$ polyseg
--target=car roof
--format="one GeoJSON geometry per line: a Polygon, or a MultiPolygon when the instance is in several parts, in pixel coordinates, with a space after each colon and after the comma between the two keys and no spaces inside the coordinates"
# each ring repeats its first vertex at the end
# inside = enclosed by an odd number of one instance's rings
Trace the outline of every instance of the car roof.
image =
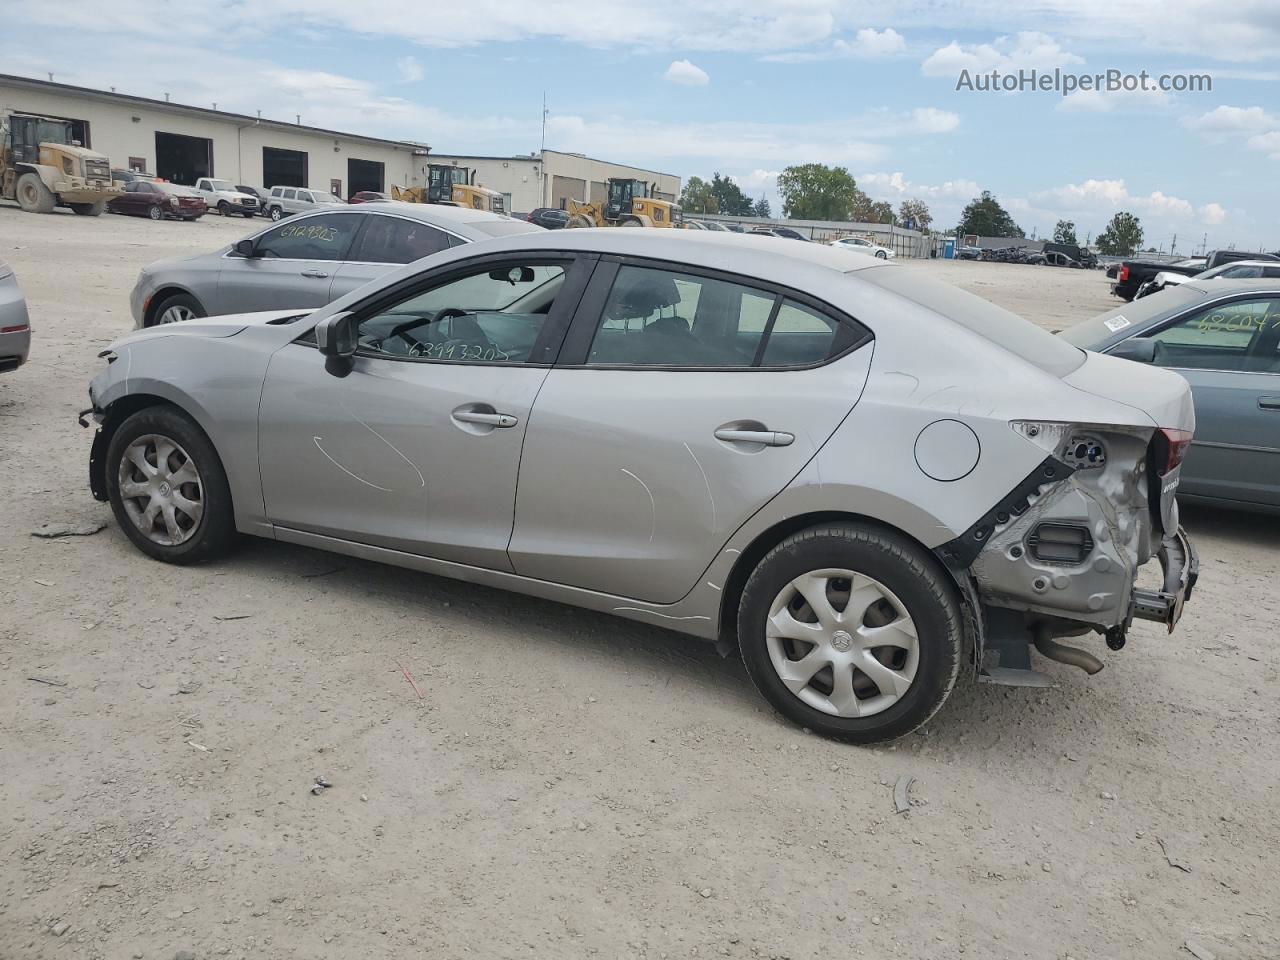
{"type": "Polygon", "coordinates": [[[784,282],[788,267],[804,266],[844,274],[863,269],[884,268],[884,261],[871,256],[853,259],[846,253],[831,250],[824,244],[777,244],[772,237],[725,232],[652,228],[628,229],[605,227],[540,232],[502,240],[503,246],[524,249],[545,248],[669,260],[722,269],[762,278],[775,277],[784,282]]]}
{"type": "Polygon", "coordinates": [[[528,234],[547,234],[548,230],[524,220],[465,207],[459,207],[441,204],[423,204],[389,200],[379,200],[374,202],[351,205],[337,204],[301,214],[305,218],[322,215],[358,216],[391,215],[418,220],[441,229],[454,232],[472,240],[487,240],[496,235],[491,226],[501,224],[502,228],[495,232],[500,235],[516,234],[522,237],[528,234]]]}
{"type": "MultiPolygon", "coordinates": [[[[1202,291],[1205,295],[1216,298],[1237,293],[1249,293],[1260,292],[1280,296],[1280,278],[1211,278],[1204,280],[1189,280],[1180,285],[1183,289],[1194,289],[1202,291]]],[[[1276,262],[1258,262],[1258,265],[1276,266],[1276,262]]],[[[1235,261],[1229,265],[1234,266],[1246,261],[1235,261]]]]}

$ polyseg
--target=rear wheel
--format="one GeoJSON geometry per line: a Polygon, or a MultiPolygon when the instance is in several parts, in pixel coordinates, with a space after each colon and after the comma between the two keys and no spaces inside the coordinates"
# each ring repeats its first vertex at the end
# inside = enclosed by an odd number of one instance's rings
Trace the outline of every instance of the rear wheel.
{"type": "Polygon", "coordinates": [[[74,214],[85,216],[96,217],[102,214],[106,206],[106,201],[98,201],[91,203],[73,203],[69,204],[74,214]]]}
{"type": "Polygon", "coordinates": [[[53,212],[56,201],[54,194],[48,189],[38,175],[34,173],[26,173],[18,178],[16,189],[16,198],[21,208],[27,212],[47,214],[53,212]]]}
{"type": "Polygon", "coordinates": [[[269,211],[269,217],[274,222],[281,220],[283,216],[283,212],[281,208],[277,206],[272,206],[269,211]]]}
{"type": "Polygon", "coordinates": [[[187,294],[173,294],[163,300],[156,308],[153,313],[153,319],[147,326],[154,326],[201,318],[208,315],[198,300],[187,294]]]}
{"type": "Polygon", "coordinates": [[[135,413],[122,423],[110,441],[105,465],[108,494],[117,522],[133,543],[148,556],[170,563],[189,564],[211,559],[228,551],[234,540],[235,530],[230,492],[225,472],[213,445],[196,423],[175,408],[157,405],[135,413]]]}
{"type": "Polygon", "coordinates": [[[814,527],[787,538],[762,559],[745,586],[738,611],[740,649],[753,683],[777,710],[797,724],[831,737],[858,743],[885,741],[910,733],[932,717],[949,695],[958,674],[963,643],[962,616],[954,588],[926,551],[897,534],[869,525],[853,523],[814,527]]]}

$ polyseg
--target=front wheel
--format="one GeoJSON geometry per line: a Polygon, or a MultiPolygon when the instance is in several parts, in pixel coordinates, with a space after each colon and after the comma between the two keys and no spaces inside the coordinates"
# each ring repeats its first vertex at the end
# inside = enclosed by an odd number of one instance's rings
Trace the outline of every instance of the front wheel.
{"type": "Polygon", "coordinates": [[[227,217],[231,215],[228,203],[225,200],[218,203],[217,207],[219,214],[223,217],[227,217]]]}
{"type": "Polygon", "coordinates": [[[881,250],[876,252],[875,255],[878,258],[886,261],[888,257],[885,251],[881,250]]]}
{"type": "Polygon", "coordinates": [[[226,553],[234,541],[235,531],[231,497],[225,471],[211,442],[197,424],[175,407],[161,406],[145,408],[125,419],[109,442],[105,466],[108,496],[120,528],[141,551],[156,559],[175,564],[198,563],[226,553]]]}
{"type": "Polygon", "coordinates": [[[898,534],[867,524],[847,523],[810,528],[788,537],[761,560],[744,587],[738,614],[739,646],[750,677],[771,705],[795,723],[827,736],[856,743],[880,742],[904,736],[928,721],[948,697],[958,676],[963,644],[962,616],[954,587],[927,552],[898,534]]]}

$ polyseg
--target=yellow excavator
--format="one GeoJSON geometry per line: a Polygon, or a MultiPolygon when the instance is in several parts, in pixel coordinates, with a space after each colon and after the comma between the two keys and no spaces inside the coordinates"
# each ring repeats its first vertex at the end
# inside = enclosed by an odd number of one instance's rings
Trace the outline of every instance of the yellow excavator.
{"type": "Polygon", "coordinates": [[[403,188],[393,184],[389,187],[392,200],[416,203],[433,203],[465,207],[501,214],[507,214],[503,195],[493,190],[474,184],[475,174],[470,168],[445,164],[429,164],[427,168],[428,178],[427,185],[403,188]]]}
{"type": "Polygon", "coordinates": [[[669,228],[679,224],[679,209],[673,202],[654,198],[652,188],[647,181],[622,178],[609,178],[606,202],[602,205],[596,202],[581,202],[571,198],[566,200],[566,210],[569,215],[568,227],[639,226],[669,228]]]}

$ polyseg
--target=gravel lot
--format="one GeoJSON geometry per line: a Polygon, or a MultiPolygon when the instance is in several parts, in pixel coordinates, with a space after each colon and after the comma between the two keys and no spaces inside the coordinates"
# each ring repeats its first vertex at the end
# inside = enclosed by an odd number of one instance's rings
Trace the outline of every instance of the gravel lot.
{"type": "MultiPolygon", "coordinates": [[[[1040,691],[963,684],[929,728],[895,746],[861,750],[807,736],[768,711],[737,660],[659,629],[405,571],[255,539],[227,561],[195,570],[164,566],[138,554],[86,488],[89,434],[74,423],[104,344],[131,328],[126,299],[140,266],[161,257],[210,249],[250,229],[244,220],[159,223],[120,217],[31,216],[0,204],[0,257],[12,263],[29,299],[35,332],[31,363],[0,381],[0,957],[208,958],[659,957],[1185,957],[1188,939],[1222,958],[1280,957],[1280,710],[1277,706],[1280,521],[1213,511],[1185,511],[1204,562],[1200,588],[1174,636],[1141,622],[1121,654],[1085,640],[1108,664],[1097,677],[1044,661],[1058,686],[1040,691]],[[95,536],[37,540],[30,532],[45,522],[106,521],[95,536]],[[891,788],[900,775],[916,777],[912,811],[895,816],[891,788]],[[308,792],[317,774],[334,783],[322,796],[308,792]],[[424,696],[420,701],[398,665],[411,670],[424,696]]],[[[1103,274],[1001,264],[903,263],[902,269],[931,271],[1055,329],[1110,307],[1103,274]]]]}

